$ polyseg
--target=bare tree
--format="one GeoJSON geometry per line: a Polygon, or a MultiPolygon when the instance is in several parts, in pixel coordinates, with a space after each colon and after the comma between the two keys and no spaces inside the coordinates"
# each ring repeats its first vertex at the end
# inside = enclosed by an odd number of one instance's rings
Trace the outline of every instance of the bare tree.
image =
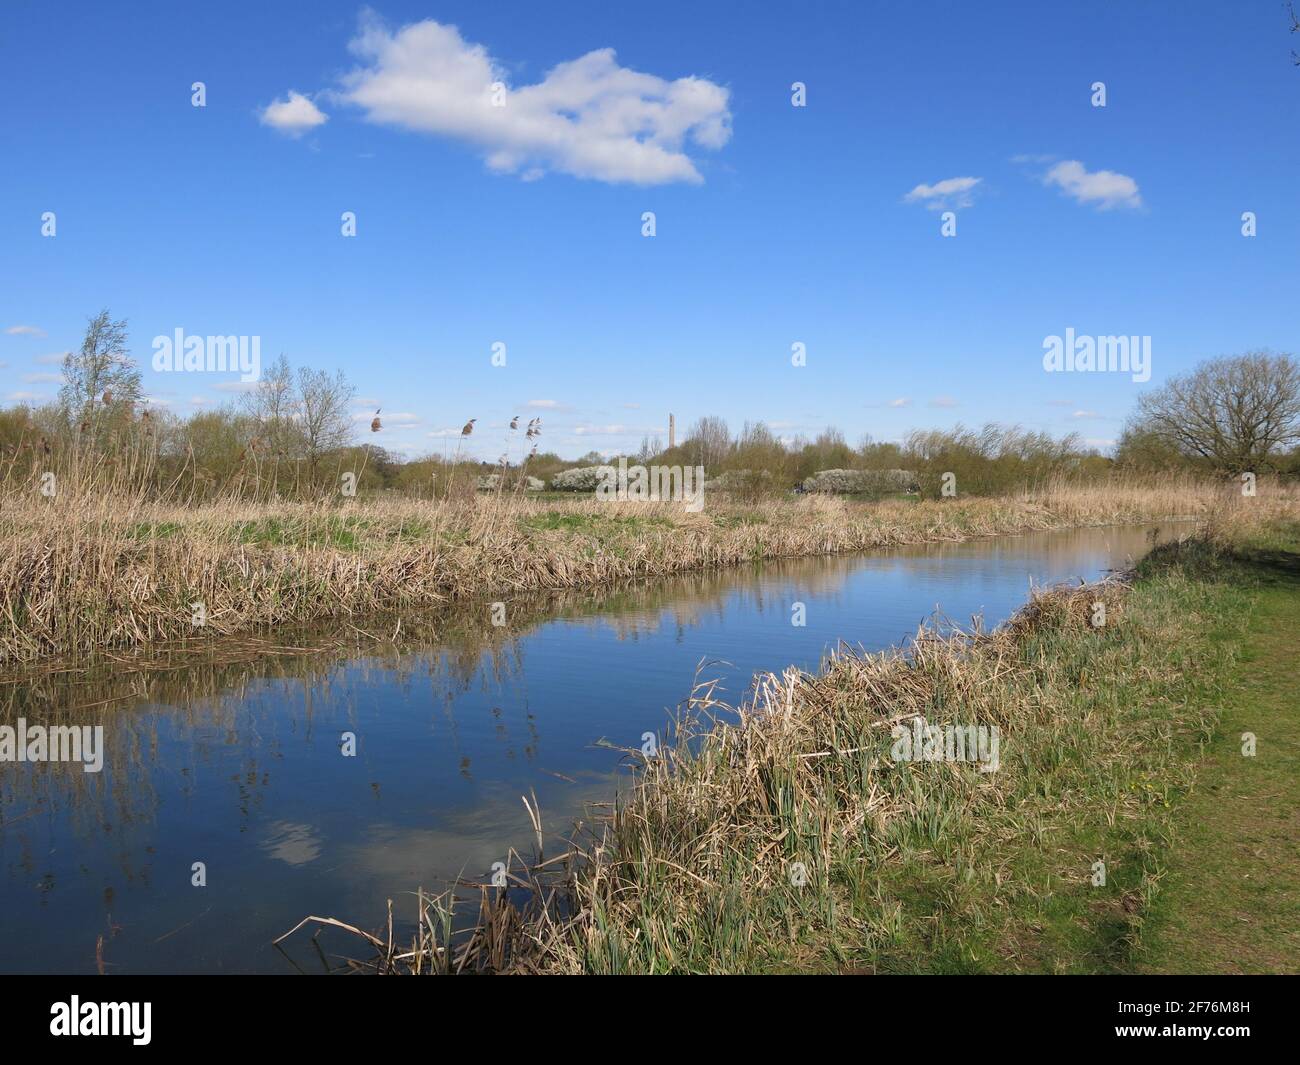
{"type": "Polygon", "coordinates": [[[1300,441],[1300,367],[1290,355],[1253,352],[1204,362],[1189,374],[1174,378],[1163,387],[1139,397],[1138,412],[1128,430],[1226,473],[1269,469],[1273,456],[1300,441]]]}
{"type": "Polygon", "coordinates": [[[59,405],[63,418],[85,439],[92,442],[100,437],[108,423],[123,418],[128,419],[141,396],[141,375],[129,353],[127,343],[127,324],[125,320],[113,321],[105,308],[90,320],[79,352],[66,354],[63,364],[64,383],[59,391],[59,405]]]}
{"type": "Polygon", "coordinates": [[[298,427],[301,433],[303,450],[314,485],[320,459],[328,452],[345,446],[351,442],[353,427],[348,408],[356,391],[346,380],[341,370],[332,377],[324,371],[305,368],[298,369],[296,399],[298,427]]]}
{"type": "Polygon", "coordinates": [[[704,467],[708,470],[718,468],[725,460],[729,454],[731,442],[729,429],[725,420],[718,416],[705,416],[696,421],[689,431],[686,443],[687,448],[693,462],[704,467]]]}
{"type": "Polygon", "coordinates": [[[252,418],[255,428],[254,451],[269,456],[278,461],[286,461],[298,457],[301,434],[298,426],[293,373],[286,357],[282,354],[263,371],[255,389],[244,398],[243,406],[246,414],[252,418]]]}

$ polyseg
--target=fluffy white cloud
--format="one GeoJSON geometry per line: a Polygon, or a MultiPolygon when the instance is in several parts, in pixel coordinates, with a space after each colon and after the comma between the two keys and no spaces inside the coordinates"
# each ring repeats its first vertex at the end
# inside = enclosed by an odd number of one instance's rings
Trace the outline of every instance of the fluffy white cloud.
{"type": "Polygon", "coordinates": [[[1082,204],[1095,206],[1102,210],[1118,207],[1139,208],[1142,204],[1137,183],[1133,178],[1119,173],[1103,170],[1088,172],[1083,164],[1075,159],[1058,163],[1049,169],[1044,177],[1045,184],[1058,186],[1063,192],[1082,204]]]}
{"type": "Polygon", "coordinates": [[[612,48],[599,49],[553,67],[539,83],[507,88],[502,106],[494,106],[494,84],[508,85],[507,71],[480,45],[465,41],[456,28],[428,19],[392,31],[372,17],[366,17],[349,48],[363,64],[342,78],[342,87],[333,97],[362,108],[366,121],[463,140],[480,148],[490,169],[534,180],[549,170],[603,181],[650,185],[703,180],[684,147],[719,149],[730,139],[729,90],[706,79],[692,76],[670,80],[620,67],[612,48]]]}
{"type": "Polygon", "coordinates": [[[928,209],[935,210],[950,207],[966,208],[973,202],[972,192],[983,179],[976,177],[955,177],[942,180],[932,185],[919,184],[905,196],[905,202],[922,202],[928,209]]]}
{"type": "Polygon", "coordinates": [[[284,99],[274,101],[260,112],[260,122],[290,136],[297,137],[310,130],[324,124],[329,117],[321,111],[311,99],[295,91],[290,91],[284,99]]]}
{"type": "Polygon", "coordinates": [[[902,408],[910,405],[911,401],[909,398],[901,397],[889,401],[888,406],[892,408],[902,408]]]}

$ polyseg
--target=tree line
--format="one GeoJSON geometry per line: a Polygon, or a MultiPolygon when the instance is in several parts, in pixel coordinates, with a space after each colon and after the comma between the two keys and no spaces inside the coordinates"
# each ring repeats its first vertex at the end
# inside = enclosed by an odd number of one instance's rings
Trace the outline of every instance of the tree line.
{"type": "MultiPolygon", "coordinates": [[[[104,310],[90,320],[81,347],[65,356],[58,400],[41,406],[21,405],[0,411],[0,454],[8,481],[48,469],[91,468],[110,470],[114,478],[199,499],[231,494],[247,497],[318,496],[336,491],[341,473],[352,473],[361,491],[385,490],[432,497],[452,489],[461,454],[405,459],[373,443],[359,444],[355,390],[343,374],[292,366],[283,355],[268,365],[252,389],[223,407],[182,417],[151,406],[143,395],[141,373],[129,354],[127,324],[104,310]]],[[[942,473],[953,472],[965,494],[993,494],[1064,476],[1089,479],[1120,471],[1187,471],[1213,476],[1300,472],[1300,367],[1290,355],[1254,352],[1210,360],[1141,396],[1111,455],[1102,454],[1073,433],[1065,436],[1001,425],[913,431],[897,442],[863,438],[851,446],[839,429],[827,428],[811,438],[782,439],[762,422],[746,422],[737,434],[718,415],[699,418],[673,449],[647,437],[632,458],[647,464],[704,466],[708,477],[726,476],[730,488],[755,494],[785,492],[823,470],[913,471],[923,494],[937,494],[942,473]]],[[[612,456],[592,452],[571,461],[534,447],[530,453],[505,454],[497,464],[466,460],[478,473],[521,471],[546,481],[565,468],[609,462],[612,456]]],[[[472,491],[473,476],[462,478],[462,491],[472,491]]],[[[378,411],[370,428],[382,429],[378,411]]]]}

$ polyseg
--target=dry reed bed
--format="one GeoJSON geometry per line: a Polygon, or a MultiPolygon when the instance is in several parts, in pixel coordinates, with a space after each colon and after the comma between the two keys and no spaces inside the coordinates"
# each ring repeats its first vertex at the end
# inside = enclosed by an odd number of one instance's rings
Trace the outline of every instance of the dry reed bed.
{"type": "Polygon", "coordinates": [[[713,498],[699,515],[667,503],[542,502],[489,497],[460,504],[381,500],[330,505],[233,503],[184,508],[121,498],[113,494],[63,489],[55,500],[11,493],[0,501],[0,662],[15,662],[193,637],[209,638],[292,623],[432,606],[450,601],[507,599],[514,594],[576,587],[768,558],[794,557],[1075,526],[1110,524],[1204,515],[1227,499],[1221,488],[1187,483],[1114,486],[1099,490],[1059,487],[1013,499],[957,499],[938,502],[861,504],[817,497],[741,506],[713,498]],[[205,604],[206,626],[196,630],[192,619],[194,602],[205,604]]]}

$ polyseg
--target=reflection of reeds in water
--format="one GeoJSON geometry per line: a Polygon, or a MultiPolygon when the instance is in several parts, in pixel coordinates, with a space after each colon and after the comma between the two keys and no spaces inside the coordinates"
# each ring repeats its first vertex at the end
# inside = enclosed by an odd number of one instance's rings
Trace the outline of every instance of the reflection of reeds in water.
{"type": "MultiPolygon", "coordinates": [[[[737,584],[736,575],[711,571],[646,584],[626,582],[598,588],[519,596],[509,601],[505,628],[491,625],[489,610],[449,606],[402,625],[396,641],[394,620],[378,616],[342,629],[282,629],[275,639],[241,636],[214,642],[191,642],[102,655],[80,668],[52,664],[0,674],[0,720],[104,726],[105,772],[86,775],[78,765],[60,763],[0,768],[0,830],[15,817],[29,817],[36,803],[55,797],[73,820],[73,832],[84,839],[98,834],[108,813],[119,823],[151,821],[157,802],[152,776],[158,765],[159,727],[166,722],[172,759],[191,766],[202,760],[201,735],[219,733],[235,741],[234,724],[244,713],[250,734],[264,730],[283,707],[262,704],[250,694],[270,683],[292,682],[308,694],[303,711],[310,724],[313,703],[328,699],[338,664],[347,663],[357,685],[388,681],[403,687],[415,677],[427,678],[439,692],[448,715],[458,694],[491,682],[500,688],[524,674],[521,637],[547,621],[580,618],[611,627],[625,638],[653,632],[666,623],[683,627],[720,610],[737,584]]],[[[527,721],[527,752],[539,742],[534,721],[527,721]]],[[[826,574],[827,586],[842,577],[826,574]]]]}

